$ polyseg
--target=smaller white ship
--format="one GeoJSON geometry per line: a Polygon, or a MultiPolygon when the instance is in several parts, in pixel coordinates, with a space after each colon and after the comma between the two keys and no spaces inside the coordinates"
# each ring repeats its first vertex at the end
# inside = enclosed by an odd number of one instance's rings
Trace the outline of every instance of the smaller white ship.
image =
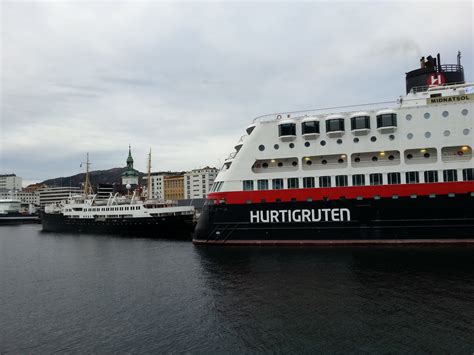
{"type": "Polygon", "coordinates": [[[6,199],[0,199],[0,225],[9,224],[35,223],[38,223],[39,220],[37,215],[33,214],[26,214],[20,212],[21,208],[21,200],[14,198],[10,198],[6,199]]]}
{"type": "MultiPolygon", "coordinates": [[[[194,227],[195,210],[193,206],[178,206],[176,202],[146,199],[135,192],[130,196],[119,196],[118,193],[110,195],[108,199],[99,199],[96,194],[90,194],[90,185],[88,173],[89,162],[87,158],[87,168],[83,194],[71,196],[66,201],[46,206],[41,218],[43,231],[54,232],[79,232],[96,233],[129,234],[151,237],[190,237],[194,227]]],[[[150,173],[150,156],[149,161],[149,175],[150,173]]],[[[151,191],[149,185],[147,191],[151,191]]]]}

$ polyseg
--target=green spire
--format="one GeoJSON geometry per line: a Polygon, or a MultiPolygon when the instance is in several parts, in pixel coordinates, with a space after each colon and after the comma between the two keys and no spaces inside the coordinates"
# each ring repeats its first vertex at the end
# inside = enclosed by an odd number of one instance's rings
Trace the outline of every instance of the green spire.
{"type": "Polygon", "coordinates": [[[129,169],[133,169],[133,163],[134,161],[131,154],[131,147],[129,144],[129,152],[128,157],[126,163],[127,161],[127,168],[129,169]]]}

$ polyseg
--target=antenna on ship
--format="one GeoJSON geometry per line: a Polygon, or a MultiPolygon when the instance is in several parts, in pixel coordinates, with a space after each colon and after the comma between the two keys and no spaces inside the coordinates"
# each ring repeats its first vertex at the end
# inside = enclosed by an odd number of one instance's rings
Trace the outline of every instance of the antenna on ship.
{"type": "Polygon", "coordinates": [[[89,161],[89,154],[87,151],[87,155],[86,162],[82,162],[80,166],[81,166],[81,168],[84,163],[86,166],[86,172],[84,186],[84,193],[87,197],[90,191],[90,187],[89,170],[89,165],[91,164],[89,161]]]}
{"type": "Polygon", "coordinates": [[[151,147],[148,156],[148,167],[147,184],[147,198],[149,199],[153,198],[151,196],[151,147]]]}

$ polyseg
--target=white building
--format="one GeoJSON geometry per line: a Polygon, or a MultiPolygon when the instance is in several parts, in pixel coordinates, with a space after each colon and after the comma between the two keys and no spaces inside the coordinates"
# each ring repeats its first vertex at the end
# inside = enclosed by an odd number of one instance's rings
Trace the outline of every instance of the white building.
{"type": "Polygon", "coordinates": [[[0,192],[1,190],[14,191],[18,191],[22,189],[22,178],[17,176],[14,174],[2,174],[4,175],[0,175],[0,192]]]}
{"type": "Polygon", "coordinates": [[[184,175],[185,191],[185,199],[201,198],[205,198],[209,192],[218,173],[218,169],[209,167],[205,167],[205,168],[193,170],[189,172],[184,175]]]}
{"type": "MultiPolygon", "coordinates": [[[[150,174],[151,180],[151,198],[160,200],[164,199],[165,194],[164,187],[164,177],[168,175],[169,175],[169,173],[159,172],[155,172],[150,174]]],[[[141,179],[143,179],[143,184],[144,186],[148,186],[148,178],[149,177],[145,176],[141,179]]]]}
{"type": "Polygon", "coordinates": [[[39,192],[39,204],[43,207],[46,205],[53,203],[57,203],[68,199],[70,195],[81,194],[82,190],[78,187],[46,187],[38,190],[39,192]]]}
{"type": "Polygon", "coordinates": [[[22,204],[28,204],[39,205],[39,194],[37,191],[35,192],[19,191],[11,192],[13,191],[2,190],[4,191],[0,191],[0,199],[16,199],[20,200],[22,204]]]}

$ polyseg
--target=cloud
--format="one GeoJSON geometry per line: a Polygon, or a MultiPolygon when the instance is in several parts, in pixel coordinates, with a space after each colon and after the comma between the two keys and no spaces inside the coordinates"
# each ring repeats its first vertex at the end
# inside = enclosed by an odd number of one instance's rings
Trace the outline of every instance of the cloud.
{"type": "Polygon", "coordinates": [[[416,66],[421,55],[441,53],[444,62],[454,62],[457,50],[462,50],[468,80],[472,81],[473,63],[472,2],[444,2],[407,3],[403,2],[330,2],[244,2],[174,3],[152,2],[1,2],[1,172],[15,172],[26,180],[38,180],[80,172],[76,167],[88,150],[96,170],[125,165],[128,144],[132,145],[137,168],[145,170],[147,150],[153,149],[153,165],[156,170],[187,170],[206,165],[217,165],[224,160],[253,118],[266,113],[396,99],[404,90],[404,73],[416,66]]]}

